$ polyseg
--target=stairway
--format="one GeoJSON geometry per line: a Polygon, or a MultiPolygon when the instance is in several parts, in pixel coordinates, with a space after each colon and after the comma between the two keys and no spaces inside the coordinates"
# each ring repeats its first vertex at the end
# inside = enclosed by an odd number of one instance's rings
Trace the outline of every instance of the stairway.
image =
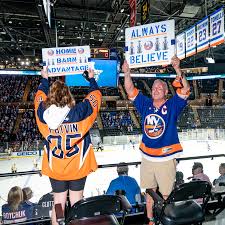
{"type": "Polygon", "coordinates": [[[127,96],[123,87],[120,82],[119,83],[118,87],[121,94],[124,100],[127,100],[127,96]]]}
{"type": "Polygon", "coordinates": [[[98,128],[101,130],[103,130],[103,126],[100,114],[99,112],[97,116],[97,120],[98,128]]]}
{"type": "Polygon", "coordinates": [[[197,108],[192,106],[191,106],[194,116],[194,120],[196,123],[197,127],[201,126],[200,118],[198,112],[197,113],[197,108]]]}
{"type": "Polygon", "coordinates": [[[129,110],[130,115],[132,120],[133,120],[134,123],[137,128],[141,128],[140,124],[133,110],[129,110]]]}
{"type": "Polygon", "coordinates": [[[28,81],[25,88],[24,93],[22,100],[24,102],[26,102],[28,98],[28,95],[30,91],[31,84],[31,80],[28,80],[28,81]]]}
{"type": "Polygon", "coordinates": [[[171,91],[173,97],[175,95],[175,91],[170,81],[167,81],[170,92],[171,91]]]}
{"type": "Polygon", "coordinates": [[[141,80],[141,81],[143,84],[145,88],[149,94],[150,97],[151,94],[151,90],[149,86],[148,85],[145,80],[141,80]]]}

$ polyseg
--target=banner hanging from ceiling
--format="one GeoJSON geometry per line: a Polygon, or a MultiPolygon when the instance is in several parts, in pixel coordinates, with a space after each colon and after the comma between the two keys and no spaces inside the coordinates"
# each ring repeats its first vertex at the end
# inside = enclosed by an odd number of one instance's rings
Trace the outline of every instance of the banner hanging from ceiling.
{"type": "Polygon", "coordinates": [[[219,45],[223,43],[224,43],[225,34],[224,29],[224,9],[222,8],[220,8],[210,15],[210,45],[211,47],[219,45]]]}
{"type": "Polygon", "coordinates": [[[185,58],[185,33],[182,33],[176,36],[176,54],[177,56],[180,60],[185,58]]]}
{"type": "Polygon", "coordinates": [[[192,56],[192,55],[196,54],[196,30],[195,26],[192,26],[192,27],[188,29],[185,33],[186,33],[186,57],[192,56]]]}
{"type": "Polygon", "coordinates": [[[128,62],[130,68],[137,68],[142,67],[162,65],[166,65],[170,64],[171,60],[175,53],[175,24],[174,20],[169,20],[167,21],[163,21],[156,23],[147,24],[145,25],[128,28],[125,31],[125,48],[126,52],[125,55],[128,62]]]}
{"type": "Polygon", "coordinates": [[[207,17],[203,19],[196,24],[197,40],[197,52],[200,52],[205,50],[209,48],[209,24],[208,17],[207,17]]]}
{"type": "Polygon", "coordinates": [[[90,56],[90,47],[88,46],[80,46],[78,47],[66,47],[50,48],[46,48],[42,49],[42,58],[43,62],[47,67],[48,65],[48,72],[50,77],[57,76],[62,76],[74,74],[82,74],[84,70],[88,70],[89,65],[88,60],[90,56]]]}
{"type": "Polygon", "coordinates": [[[129,0],[130,10],[130,26],[132,27],[136,25],[136,20],[137,8],[137,4],[136,0],[129,0]]]}

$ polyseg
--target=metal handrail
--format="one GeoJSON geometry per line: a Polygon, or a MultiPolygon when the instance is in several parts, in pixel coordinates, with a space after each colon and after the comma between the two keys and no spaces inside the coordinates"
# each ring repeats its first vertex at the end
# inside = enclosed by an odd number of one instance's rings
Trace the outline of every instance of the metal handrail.
{"type": "MultiPolygon", "coordinates": [[[[40,174],[38,175],[42,176],[41,171],[42,170],[37,170],[33,171],[34,170],[30,171],[26,171],[13,173],[0,173],[0,178],[4,177],[15,176],[19,176],[35,174],[40,174]]],[[[221,157],[225,157],[225,154],[217,154],[215,155],[209,155],[201,156],[187,157],[175,159],[179,162],[182,161],[198,159],[212,158],[210,159],[221,157]]],[[[115,164],[106,164],[98,165],[98,168],[104,168],[117,167],[118,165],[118,163],[113,163],[115,164]]],[[[121,165],[126,166],[126,165],[129,166],[133,165],[137,166],[142,163],[140,161],[136,161],[136,162],[120,163],[121,165]]]]}

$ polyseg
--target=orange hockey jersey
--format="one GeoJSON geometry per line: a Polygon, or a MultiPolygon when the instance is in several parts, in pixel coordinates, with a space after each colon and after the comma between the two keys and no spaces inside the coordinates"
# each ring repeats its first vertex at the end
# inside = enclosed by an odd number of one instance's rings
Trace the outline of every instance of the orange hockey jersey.
{"type": "MultiPolygon", "coordinates": [[[[72,108],[69,111],[62,123],[55,129],[50,129],[43,116],[46,109],[45,108],[43,102],[46,100],[49,88],[49,84],[47,79],[42,79],[42,80],[35,97],[35,112],[36,120],[39,130],[45,139],[44,153],[42,165],[42,174],[46,175],[57,180],[74,180],[82,178],[86,176],[91,172],[97,170],[97,165],[89,133],[89,131],[93,124],[97,116],[97,114],[100,108],[101,100],[101,93],[98,89],[98,85],[93,77],[90,81],[90,86],[89,93],[83,102],[77,104],[72,108]]],[[[52,119],[54,120],[54,115],[52,119]]]]}

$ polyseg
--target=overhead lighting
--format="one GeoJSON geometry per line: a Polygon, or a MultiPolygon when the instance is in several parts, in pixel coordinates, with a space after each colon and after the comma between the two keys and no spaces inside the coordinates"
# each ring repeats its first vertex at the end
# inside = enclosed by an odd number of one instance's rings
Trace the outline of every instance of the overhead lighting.
{"type": "Polygon", "coordinates": [[[123,7],[120,11],[122,14],[124,12],[124,8],[123,7]]]}
{"type": "Polygon", "coordinates": [[[211,57],[206,57],[206,59],[208,63],[213,63],[211,64],[215,63],[215,59],[211,57]]]}

